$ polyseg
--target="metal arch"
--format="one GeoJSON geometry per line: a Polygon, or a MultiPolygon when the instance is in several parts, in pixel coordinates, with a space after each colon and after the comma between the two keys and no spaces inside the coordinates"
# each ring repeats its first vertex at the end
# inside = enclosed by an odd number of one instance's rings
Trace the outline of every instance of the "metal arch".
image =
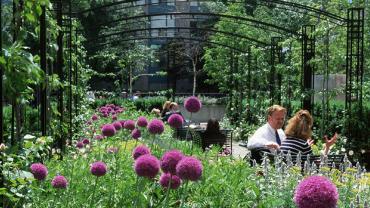
{"type": "Polygon", "coordinates": [[[225,44],[215,42],[203,39],[195,38],[179,37],[175,37],[162,36],[158,37],[137,37],[133,38],[116,40],[108,42],[98,45],[91,47],[86,47],[90,49],[116,43],[118,42],[122,42],[139,40],[143,40],[162,39],[171,39],[188,40],[200,42],[203,42],[215,45],[221,46],[227,48],[232,49],[239,52],[244,53],[248,53],[248,50],[242,50],[238,48],[233,47],[225,44]]]}
{"type": "Polygon", "coordinates": [[[295,35],[300,37],[302,35],[301,34],[297,32],[283,27],[277,26],[272,24],[249,18],[241,17],[230,15],[218,14],[214,13],[210,13],[190,12],[165,12],[161,13],[157,13],[140,15],[122,18],[109,22],[112,23],[122,21],[132,20],[133,19],[146,18],[156,16],[160,16],[167,15],[171,16],[182,15],[203,16],[213,16],[220,17],[237,20],[241,20],[245,21],[252,22],[258,25],[263,25],[269,27],[271,27],[278,30],[283,31],[289,34],[295,35]]]}
{"type": "MultiPolygon", "coordinates": [[[[272,3],[277,4],[284,5],[297,8],[306,10],[318,14],[329,17],[329,18],[344,22],[348,21],[346,19],[332,13],[320,10],[313,7],[308,6],[301,4],[279,0],[259,0],[268,3],[272,3]]],[[[124,1],[119,1],[100,6],[76,12],[76,14],[81,14],[89,12],[100,9],[102,9],[113,6],[126,3],[133,3],[138,1],[132,0],[122,0],[124,1]]],[[[228,1],[226,2],[233,3],[240,3],[244,4],[247,2],[243,1],[228,1]]],[[[159,5],[162,3],[172,3],[174,2],[167,1],[155,4],[157,3],[151,3],[150,5],[159,5]]],[[[200,2],[212,2],[214,1],[208,0],[197,0],[200,2]]],[[[137,5],[140,6],[148,5],[150,4],[140,4],[142,5],[137,5]]]]}
{"type": "MultiPolygon", "coordinates": [[[[280,34],[282,34],[281,31],[278,31],[272,30],[268,28],[264,28],[261,26],[257,26],[243,22],[242,24],[248,26],[255,26],[257,28],[261,28],[261,29],[273,32],[280,34]]],[[[127,25],[135,24],[140,23],[147,23],[147,21],[137,21],[133,22],[127,22],[127,23],[122,25],[122,26],[127,25]]],[[[207,18],[197,18],[193,17],[195,18],[175,18],[178,20],[190,19],[195,20],[207,20],[207,18]]],[[[96,25],[93,27],[88,29],[97,29],[102,26],[104,25],[102,24],[98,25],[96,25]]],[[[115,22],[119,22],[117,21],[119,20],[113,22],[109,22],[108,24],[105,25],[109,25],[115,22]]],[[[155,19],[158,20],[168,20],[166,19],[155,19]]],[[[102,28],[103,31],[106,28],[102,28]]],[[[81,31],[83,31],[82,29],[81,31]]]]}
{"type": "Polygon", "coordinates": [[[268,3],[273,3],[278,4],[285,5],[293,7],[302,9],[316,13],[339,21],[345,22],[347,21],[346,19],[332,13],[320,10],[313,7],[307,6],[305,5],[292,2],[285,1],[279,0],[259,0],[268,3]]]}
{"type": "MultiPolygon", "coordinates": [[[[288,8],[282,7],[275,7],[275,8],[283,10],[283,9],[291,11],[297,13],[302,13],[289,8],[294,8],[307,10],[312,12],[315,13],[315,14],[308,14],[309,16],[316,17],[315,15],[316,14],[321,15],[329,17],[329,22],[340,25],[336,22],[330,19],[333,19],[341,22],[344,23],[346,22],[346,19],[334,14],[324,11],[311,7],[291,2],[280,1],[280,3],[274,2],[275,4],[279,4],[283,6],[288,6],[288,8]],[[293,4],[295,6],[287,5],[289,4],[293,4]]],[[[143,3],[145,4],[140,4],[127,6],[116,9],[108,10],[108,12],[116,11],[124,9],[128,9],[131,8],[148,6],[155,5],[160,5],[157,3],[143,3]]],[[[259,5],[263,5],[264,6],[272,2],[268,0],[261,0],[264,4],[258,2],[255,4],[259,5]]],[[[161,3],[163,4],[168,3],[174,3],[170,1],[162,1],[161,3]]],[[[197,0],[200,2],[211,2],[213,1],[205,0],[197,0]]],[[[247,2],[241,2],[233,1],[233,3],[237,3],[244,4],[247,2]]]]}
{"type": "Polygon", "coordinates": [[[226,35],[233,36],[251,41],[259,44],[264,46],[268,46],[269,44],[252,38],[238,34],[229,32],[221,31],[213,29],[200,28],[186,27],[158,27],[154,28],[145,28],[130,30],[121,31],[109,34],[104,35],[94,39],[86,40],[86,42],[89,42],[112,36],[117,35],[128,33],[131,33],[143,31],[149,31],[158,29],[158,30],[163,29],[170,30],[168,29],[177,30],[183,30],[181,29],[188,30],[195,30],[208,31],[221,33],[226,35]]]}

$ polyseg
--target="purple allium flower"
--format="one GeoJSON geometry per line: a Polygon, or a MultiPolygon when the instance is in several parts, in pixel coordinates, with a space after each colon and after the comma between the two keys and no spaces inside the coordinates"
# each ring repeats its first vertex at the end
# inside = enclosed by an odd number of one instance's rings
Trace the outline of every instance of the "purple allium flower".
{"type": "Polygon", "coordinates": [[[33,175],[35,179],[40,180],[44,180],[46,177],[48,173],[48,171],[45,165],[44,165],[40,163],[35,163],[30,166],[31,172],[33,175]]]}
{"type": "Polygon", "coordinates": [[[184,106],[187,111],[192,113],[196,113],[197,112],[201,109],[202,105],[200,101],[197,97],[193,96],[192,96],[188,98],[187,98],[184,103],[184,106]]]}
{"type": "Polygon", "coordinates": [[[91,125],[92,123],[92,121],[90,120],[86,122],[87,125],[91,125]]]}
{"type": "Polygon", "coordinates": [[[107,152],[110,153],[117,153],[118,152],[118,148],[116,147],[111,147],[107,149],[107,152]]]}
{"type": "Polygon", "coordinates": [[[103,113],[102,116],[104,117],[108,117],[108,114],[107,113],[103,113]]]}
{"type": "Polygon", "coordinates": [[[150,154],[150,149],[144,145],[139,145],[141,146],[137,146],[133,151],[132,155],[134,159],[135,160],[141,156],[143,155],[150,154]]]}
{"type": "Polygon", "coordinates": [[[95,121],[99,119],[99,117],[95,114],[90,118],[94,121],[95,121]]]}
{"type": "Polygon", "coordinates": [[[177,189],[181,184],[181,180],[178,176],[169,174],[170,173],[163,173],[160,178],[160,181],[159,181],[162,187],[167,188],[170,186],[170,189],[177,189]],[[170,181],[171,179],[171,183],[170,181]]]}
{"type": "Polygon", "coordinates": [[[78,141],[76,144],[76,147],[80,149],[84,147],[84,145],[82,141],[78,141]]]}
{"type": "Polygon", "coordinates": [[[52,187],[56,188],[65,189],[67,187],[68,183],[67,179],[63,176],[59,175],[57,176],[56,176],[52,179],[51,183],[52,187]]]}
{"type": "Polygon", "coordinates": [[[183,180],[188,180],[195,181],[199,180],[202,174],[202,170],[203,168],[201,163],[197,158],[193,157],[185,157],[177,164],[176,169],[176,175],[177,175],[183,180]]]}
{"type": "Polygon", "coordinates": [[[90,144],[90,140],[86,138],[82,140],[82,143],[85,145],[90,144]]]}
{"type": "Polygon", "coordinates": [[[148,124],[148,122],[146,118],[147,117],[141,116],[137,119],[137,126],[142,127],[146,127],[148,124]]]}
{"type": "Polygon", "coordinates": [[[150,121],[147,127],[147,128],[149,132],[149,133],[154,134],[159,134],[163,133],[164,129],[164,125],[162,121],[158,119],[154,119],[150,121]]]}
{"type": "Polygon", "coordinates": [[[176,166],[181,159],[183,159],[184,155],[178,150],[169,150],[171,151],[167,151],[162,157],[160,161],[161,163],[161,168],[163,172],[168,173],[168,172],[175,176],[176,172],[176,166]]]}
{"type": "Polygon", "coordinates": [[[96,135],[95,138],[96,140],[100,140],[104,139],[104,136],[100,135],[96,135]]]}
{"type": "Polygon", "coordinates": [[[141,137],[141,131],[138,129],[134,129],[131,133],[131,135],[133,139],[137,139],[141,137]]]}
{"type": "Polygon", "coordinates": [[[339,197],[336,186],[328,179],[322,176],[309,176],[299,183],[295,190],[294,201],[299,208],[335,208],[339,197]]]}
{"type": "Polygon", "coordinates": [[[117,122],[120,122],[122,127],[124,128],[124,126],[125,120],[121,120],[117,122]]]}
{"type": "Polygon", "coordinates": [[[176,128],[180,128],[183,124],[184,121],[182,116],[180,114],[174,113],[176,114],[172,114],[168,119],[168,123],[171,127],[176,128]]]}
{"type": "Polygon", "coordinates": [[[131,130],[135,129],[135,122],[132,120],[126,120],[124,124],[124,128],[127,129],[131,130]]]}
{"type": "Polygon", "coordinates": [[[103,126],[101,130],[103,135],[108,137],[113,136],[115,135],[116,131],[115,127],[111,124],[107,124],[103,125],[103,126]]]}
{"type": "Polygon", "coordinates": [[[122,126],[121,122],[117,121],[112,124],[115,128],[116,131],[117,129],[117,131],[121,129],[122,127],[122,126]]]}
{"type": "Polygon", "coordinates": [[[103,176],[105,175],[107,171],[107,167],[105,163],[100,161],[99,161],[92,163],[90,166],[90,172],[94,175],[98,177],[103,176]]]}
{"type": "Polygon", "coordinates": [[[160,169],[160,163],[158,159],[154,156],[147,154],[139,157],[135,162],[134,168],[137,175],[142,177],[153,178],[157,175],[160,169]]]}
{"type": "Polygon", "coordinates": [[[112,120],[117,120],[117,116],[116,115],[112,115],[112,120]]]}

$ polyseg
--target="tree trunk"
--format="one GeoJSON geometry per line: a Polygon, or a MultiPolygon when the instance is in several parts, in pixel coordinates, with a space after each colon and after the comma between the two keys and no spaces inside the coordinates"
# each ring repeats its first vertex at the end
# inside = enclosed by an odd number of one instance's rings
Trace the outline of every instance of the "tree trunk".
{"type": "Polygon", "coordinates": [[[196,90],[196,86],[197,82],[196,84],[197,74],[196,69],[196,65],[194,62],[193,67],[193,93],[192,93],[194,97],[195,95],[196,90]]]}
{"type": "Polygon", "coordinates": [[[133,97],[132,82],[133,82],[132,69],[130,65],[129,70],[129,93],[130,97],[133,97]]]}

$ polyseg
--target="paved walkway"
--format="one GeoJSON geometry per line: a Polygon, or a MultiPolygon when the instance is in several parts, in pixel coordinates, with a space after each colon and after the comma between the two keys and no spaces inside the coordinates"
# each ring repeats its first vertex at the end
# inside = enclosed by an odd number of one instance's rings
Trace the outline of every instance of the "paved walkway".
{"type": "Polygon", "coordinates": [[[233,156],[236,157],[245,158],[243,157],[247,154],[248,150],[246,147],[239,146],[239,144],[243,143],[240,141],[233,141],[233,156]]]}

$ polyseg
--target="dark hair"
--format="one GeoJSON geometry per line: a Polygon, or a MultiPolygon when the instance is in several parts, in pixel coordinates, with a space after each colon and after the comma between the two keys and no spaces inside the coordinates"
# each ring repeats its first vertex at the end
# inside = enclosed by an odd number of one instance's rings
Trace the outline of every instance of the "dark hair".
{"type": "Polygon", "coordinates": [[[219,122],[216,119],[212,118],[210,119],[209,119],[207,124],[206,131],[207,132],[219,132],[220,128],[219,122]]]}

